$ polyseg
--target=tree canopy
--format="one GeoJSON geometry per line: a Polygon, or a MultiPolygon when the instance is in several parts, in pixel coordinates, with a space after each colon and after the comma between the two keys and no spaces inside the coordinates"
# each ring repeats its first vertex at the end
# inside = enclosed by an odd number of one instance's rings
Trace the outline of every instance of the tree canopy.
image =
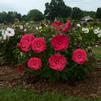
{"type": "Polygon", "coordinates": [[[21,20],[21,14],[16,12],[9,11],[8,13],[4,12],[0,12],[0,23],[13,23],[16,19],[21,20]]]}
{"type": "Polygon", "coordinates": [[[83,12],[80,8],[76,7],[74,7],[72,11],[72,19],[79,20],[83,17],[83,12]]]}
{"type": "Polygon", "coordinates": [[[96,18],[101,19],[101,6],[99,9],[98,7],[96,14],[96,18]]]}
{"type": "Polygon", "coordinates": [[[71,8],[71,7],[65,5],[64,1],[62,0],[51,0],[51,2],[50,3],[46,3],[45,6],[46,8],[44,14],[47,19],[49,19],[53,20],[57,17],[66,18],[70,17],[72,9],[71,8]]]}
{"type": "Polygon", "coordinates": [[[32,10],[30,10],[27,15],[27,20],[32,21],[40,21],[44,19],[44,14],[43,16],[42,12],[38,11],[40,10],[34,9],[32,10]]]}

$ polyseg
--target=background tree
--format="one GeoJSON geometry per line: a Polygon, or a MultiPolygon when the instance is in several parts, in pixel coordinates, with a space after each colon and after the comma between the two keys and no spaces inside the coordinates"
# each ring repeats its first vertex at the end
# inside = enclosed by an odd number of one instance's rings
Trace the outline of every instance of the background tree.
{"type": "Polygon", "coordinates": [[[34,10],[30,10],[27,15],[27,20],[32,21],[40,21],[44,19],[44,16],[41,11],[40,11],[36,9],[32,9],[34,10]]]}
{"type": "Polygon", "coordinates": [[[72,11],[72,19],[79,20],[83,17],[83,12],[80,8],[76,7],[74,7],[72,11]]]}
{"type": "Polygon", "coordinates": [[[21,20],[21,14],[16,12],[9,11],[8,13],[4,12],[1,12],[0,15],[0,23],[13,23],[17,18],[17,20],[21,20]]]}
{"type": "Polygon", "coordinates": [[[4,23],[7,22],[7,18],[8,16],[6,12],[0,12],[0,23],[4,23]]]}
{"type": "Polygon", "coordinates": [[[21,21],[27,21],[28,19],[27,20],[27,15],[23,15],[21,18],[21,21]]]}
{"type": "Polygon", "coordinates": [[[51,2],[50,3],[46,3],[45,6],[46,8],[44,14],[47,19],[52,20],[53,20],[57,17],[63,18],[67,18],[70,17],[71,13],[71,7],[65,5],[64,1],[62,0],[51,0],[51,2]]]}
{"type": "Polygon", "coordinates": [[[88,15],[93,18],[97,17],[96,16],[96,12],[94,11],[83,11],[83,16],[88,16],[88,15]]]}
{"type": "Polygon", "coordinates": [[[97,9],[96,16],[97,19],[101,19],[101,7],[97,9]]]}

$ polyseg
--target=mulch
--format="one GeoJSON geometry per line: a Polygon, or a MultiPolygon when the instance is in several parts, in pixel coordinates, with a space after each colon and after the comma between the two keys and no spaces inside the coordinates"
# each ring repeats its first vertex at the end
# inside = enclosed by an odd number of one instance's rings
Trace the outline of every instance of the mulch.
{"type": "MultiPolygon", "coordinates": [[[[101,70],[100,66],[98,67],[96,67],[96,69],[93,73],[89,74],[85,80],[83,81],[81,81],[74,84],[76,85],[71,85],[67,82],[47,82],[47,80],[42,80],[31,82],[28,82],[28,80],[24,80],[23,78],[24,77],[19,74],[18,73],[16,68],[8,66],[0,66],[0,88],[15,88],[20,86],[21,87],[24,89],[29,90],[34,90],[36,93],[41,94],[48,91],[49,92],[62,94],[61,93],[64,95],[73,95],[73,96],[85,98],[90,99],[95,99],[99,97],[101,97],[101,70]]],[[[30,81],[34,78],[29,78],[29,81],[30,81]]],[[[100,60],[98,64],[100,64],[101,61],[100,60]]]]}

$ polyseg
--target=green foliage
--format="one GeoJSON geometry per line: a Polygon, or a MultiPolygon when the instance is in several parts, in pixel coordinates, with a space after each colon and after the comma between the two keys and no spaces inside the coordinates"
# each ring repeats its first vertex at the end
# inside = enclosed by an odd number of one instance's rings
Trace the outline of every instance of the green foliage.
{"type": "Polygon", "coordinates": [[[17,43],[19,42],[19,38],[16,36],[17,37],[13,37],[8,40],[7,40],[0,42],[0,52],[2,57],[4,58],[5,62],[5,63],[9,64],[13,64],[13,65],[17,63],[18,63],[18,59],[19,51],[17,51],[17,43]]]}
{"type": "Polygon", "coordinates": [[[93,18],[96,18],[96,12],[94,11],[83,11],[83,16],[89,16],[93,18]]]}
{"type": "Polygon", "coordinates": [[[5,12],[1,12],[0,15],[0,23],[12,23],[16,20],[21,20],[21,14],[16,12],[11,12],[13,11],[7,13],[5,12]]]}
{"type": "Polygon", "coordinates": [[[101,47],[99,45],[98,47],[94,47],[93,51],[94,49],[94,52],[95,58],[99,60],[101,59],[101,47]]]}
{"type": "Polygon", "coordinates": [[[80,8],[76,7],[74,7],[72,13],[72,19],[79,20],[83,17],[83,12],[80,8]]]}
{"type": "Polygon", "coordinates": [[[101,8],[98,8],[96,14],[96,18],[101,19],[101,8]]]}
{"type": "MultiPolygon", "coordinates": [[[[26,90],[19,88],[15,88],[17,89],[12,90],[14,89],[0,89],[0,100],[3,101],[93,101],[91,100],[86,100],[88,99],[85,100],[80,98],[69,96],[65,96],[61,94],[55,93],[46,92],[42,94],[36,94],[34,91],[26,90]]],[[[100,99],[96,100],[92,100],[95,101],[100,101],[100,99]]]]}
{"type": "Polygon", "coordinates": [[[87,48],[89,46],[94,46],[96,44],[97,40],[100,40],[100,38],[97,38],[99,37],[95,34],[94,33],[94,29],[91,27],[85,27],[88,28],[89,32],[90,33],[85,33],[82,31],[82,27],[79,28],[75,30],[73,30],[72,34],[73,32],[72,37],[73,39],[74,37],[74,40],[77,44],[76,45],[83,48],[83,47],[87,48]]]}
{"type": "Polygon", "coordinates": [[[34,10],[30,10],[27,15],[27,19],[30,21],[40,21],[44,19],[44,15],[38,10],[36,9],[32,9],[34,10]]]}
{"type": "Polygon", "coordinates": [[[50,20],[53,20],[57,17],[63,18],[67,18],[71,16],[71,10],[72,12],[71,7],[65,5],[64,1],[62,0],[52,0],[50,1],[52,2],[48,3],[45,4],[46,8],[45,12],[44,13],[45,17],[50,20]]]}
{"type": "Polygon", "coordinates": [[[90,28],[90,32],[89,33],[85,33],[82,31],[82,27],[78,28],[74,30],[71,29],[71,31],[67,33],[63,33],[66,35],[70,36],[71,41],[70,42],[69,49],[67,51],[63,52],[58,52],[61,54],[65,56],[68,60],[68,64],[63,71],[60,72],[52,70],[48,67],[48,61],[49,57],[56,53],[53,49],[50,44],[50,41],[54,35],[55,36],[57,33],[61,33],[60,32],[53,28],[49,25],[42,24],[44,25],[38,27],[40,28],[34,32],[37,32],[35,33],[36,37],[44,37],[47,43],[47,47],[46,51],[42,53],[36,54],[32,52],[25,54],[22,55],[19,60],[22,60],[19,62],[23,64],[26,63],[25,70],[28,75],[32,74],[37,78],[45,78],[49,80],[50,81],[55,81],[59,80],[64,81],[68,80],[73,82],[78,81],[85,79],[87,73],[91,72],[93,69],[93,63],[95,63],[93,52],[88,48],[94,45],[98,39],[97,35],[95,35],[92,28],[90,28]],[[88,54],[88,58],[86,63],[81,65],[79,65],[73,62],[72,59],[72,53],[76,48],[80,48],[86,50],[87,54],[88,54]],[[31,57],[34,57],[32,56],[38,57],[42,60],[43,66],[40,71],[33,71],[28,68],[27,65],[26,61],[31,57]]]}
{"type": "Polygon", "coordinates": [[[89,27],[89,33],[84,33],[82,30],[82,26],[74,29],[74,27],[72,27],[70,31],[68,33],[64,33],[64,34],[69,36],[70,38],[70,44],[68,50],[64,52],[59,52],[60,54],[65,56],[67,58],[68,62],[68,63],[65,68],[62,72],[55,71],[50,69],[48,66],[48,61],[49,57],[56,53],[50,44],[50,40],[57,34],[62,32],[58,31],[52,27],[53,26],[47,24],[44,22],[40,24],[37,28],[33,27],[34,23],[22,22],[17,22],[11,26],[16,30],[16,36],[13,37],[8,40],[3,41],[0,41],[0,53],[2,53],[2,55],[7,63],[17,65],[22,64],[25,68],[25,73],[33,75],[37,78],[45,78],[49,80],[50,81],[58,81],[56,80],[64,81],[68,80],[73,82],[75,81],[79,81],[85,79],[87,73],[88,73],[93,70],[93,65],[95,62],[95,61],[91,47],[95,45],[96,41],[97,41],[101,38],[98,38],[96,34],[94,34],[92,26],[87,26],[88,29],[89,27]],[[46,41],[47,45],[47,50],[42,53],[36,54],[32,51],[27,54],[20,52],[20,51],[17,47],[17,45],[21,38],[24,33],[29,33],[33,33],[34,32],[35,37],[44,37],[46,41]],[[72,52],[78,48],[84,49],[87,52],[88,56],[87,62],[84,63],[86,64],[80,65],[79,65],[73,62],[72,59],[72,52]],[[27,61],[30,57],[34,57],[32,56],[39,57],[42,61],[43,65],[42,69],[38,71],[34,71],[30,70],[27,66],[27,61]],[[23,29],[20,29],[19,26],[23,26],[23,29]],[[25,28],[28,30],[25,32],[24,31],[25,28]]]}

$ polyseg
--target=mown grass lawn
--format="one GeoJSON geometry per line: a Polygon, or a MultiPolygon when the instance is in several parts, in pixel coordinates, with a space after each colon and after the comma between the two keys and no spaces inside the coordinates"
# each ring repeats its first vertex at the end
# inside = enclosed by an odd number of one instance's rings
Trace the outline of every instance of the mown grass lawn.
{"type": "MultiPolygon", "coordinates": [[[[60,96],[60,94],[56,94],[48,93],[47,92],[42,94],[37,94],[33,91],[26,90],[18,88],[11,90],[13,89],[8,89],[4,88],[6,89],[2,88],[4,89],[0,89],[0,101],[101,101],[101,99],[91,100],[84,99],[76,97],[69,96],[65,96],[61,94],[60,96]]],[[[95,53],[95,57],[98,59],[101,59],[101,47],[97,47],[93,49],[95,53]]]]}
{"type": "Polygon", "coordinates": [[[101,60],[101,47],[96,47],[93,49],[95,54],[96,59],[100,60],[99,59],[101,60]]]}
{"type": "Polygon", "coordinates": [[[57,94],[48,93],[40,94],[36,94],[36,93],[32,91],[22,90],[18,88],[14,90],[8,89],[0,89],[0,101],[101,101],[101,99],[95,100],[90,100],[84,99],[86,100],[79,98],[69,96],[65,96],[57,94]]]}

